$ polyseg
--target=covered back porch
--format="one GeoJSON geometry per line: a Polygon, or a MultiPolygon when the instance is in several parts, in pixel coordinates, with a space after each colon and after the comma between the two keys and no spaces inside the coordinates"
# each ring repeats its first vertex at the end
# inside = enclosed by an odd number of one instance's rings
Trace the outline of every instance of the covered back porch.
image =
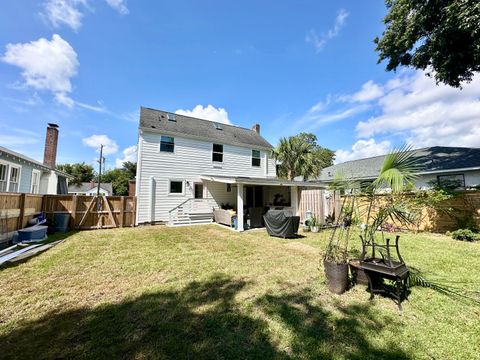
{"type": "MultiPolygon", "coordinates": [[[[216,222],[220,223],[227,226],[233,226],[238,231],[243,231],[249,229],[264,227],[263,216],[269,209],[284,210],[288,210],[294,215],[301,216],[301,201],[302,191],[309,189],[313,189],[323,190],[324,188],[321,184],[317,183],[301,181],[291,181],[275,178],[258,178],[204,175],[201,176],[202,184],[205,188],[205,193],[210,197],[214,204],[214,215],[216,222]]],[[[322,198],[317,201],[323,201],[322,198]]]]}

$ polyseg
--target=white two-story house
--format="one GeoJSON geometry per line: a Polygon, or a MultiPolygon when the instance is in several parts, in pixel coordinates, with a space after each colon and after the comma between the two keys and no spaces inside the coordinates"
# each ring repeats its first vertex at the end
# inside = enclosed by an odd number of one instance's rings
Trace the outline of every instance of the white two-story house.
{"type": "Polygon", "coordinates": [[[245,215],[253,208],[290,208],[294,214],[298,212],[298,195],[299,187],[314,187],[319,185],[305,182],[283,180],[276,177],[276,161],[270,157],[272,146],[260,134],[260,127],[257,123],[250,129],[190,117],[142,107],[140,113],[136,191],[137,197],[137,224],[154,223],[186,224],[211,222],[213,210],[221,208],[233,208],[238,214],[238,231],[244,230],[245,215]]]}

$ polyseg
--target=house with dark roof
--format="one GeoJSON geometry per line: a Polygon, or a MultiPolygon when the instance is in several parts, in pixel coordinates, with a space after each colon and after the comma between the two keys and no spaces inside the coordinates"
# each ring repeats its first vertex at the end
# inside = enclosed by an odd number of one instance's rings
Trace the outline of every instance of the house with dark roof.
{"type": "MultiPolygon", "coordinates": [[[[469,188],[480,186],[480,148],[450,147],[435,146],[412,150],[413,156],[419,168],[414,186],[419,189],[425,189],[431,186],[432,181],[453,181],[458,182],[459,186],[469,188]]],[[[346,179],[366,182],[373,181],[378,175],[386,155],[372,157],[350,161],[334,165],[323,169],[319,177],[320,182],[331,183],[338,174],[346,179]]]]}
{"type": "Polygon", "coordinates": [[[97,195],[98,190],[101,195],[109,196],[113,194],[113,190],[112,183],[100,183],[100,189],[98,189],[98,183],[91,181],[93,182],[84,182],[79,185],[75,184],[70,184],[68,187],[68,193],[74,195],[83,195],[92,196],[97,195]]]}
{"type": "Polygon", "coordinates": [[[44,152],[44,158],[43,163],[12,150],[0,146],[0,192],[12,192],[42,194],[66,194],[67,191],[69,175],[61,172],[56,169],[56,163],[58,136],[58,125],[54,124],[48,124],[44,152]]]}
{"type": "Polygon", "coordinates": [[[143,107],[140,112],[136,185],[137,202],[136,223],[166,223],[172,225],[190,224],[211,222],[215,212],[215,220],[229,226],[231,222],[236,224],[236,229],[242,231],[246,227],[260,226],[265,209],[272,207],[290,209],[294,214],[298,213],[299,187],[319,187],[312,182],[288,181],[277,178],[275,161],[270,155],[272,145],[260,135],[260,124],[256,124],[250,129],[143,107]],[[221,212],[227,208],[231,209],[229,215],[221,212]]]}

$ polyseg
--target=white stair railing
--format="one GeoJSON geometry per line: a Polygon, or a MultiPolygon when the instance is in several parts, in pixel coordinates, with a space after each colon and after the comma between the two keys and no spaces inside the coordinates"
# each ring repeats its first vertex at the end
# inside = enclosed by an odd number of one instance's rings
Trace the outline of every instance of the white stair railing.
{"type": "Polygon", "coordinates": [[[184,225],[198,223],[211,223],[213,216],[213,208],[210,203],[209,199],[201,199],[189,198],[169,211],[169,225],[184,225]]]}

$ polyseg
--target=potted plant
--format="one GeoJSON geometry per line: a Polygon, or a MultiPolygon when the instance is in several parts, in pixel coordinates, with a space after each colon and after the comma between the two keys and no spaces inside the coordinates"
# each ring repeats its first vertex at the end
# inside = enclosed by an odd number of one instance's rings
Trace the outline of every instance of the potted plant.
{"type": "Polygon", "coordinates": [[[308,232],[310,231],[310,227],[311,219],[308,219],[304,221],[303,230],[303,232],[308,232]]]}
{"type": "Polygon", "coordinates": [[[347,290],[348,284],[348,255],[347,250],[348,240],[348,236],[342,239],[340,236],[335,236],[336,230],[332,234],[323,259],[323,264],[328,287],[330,291],[336,294],[342,294],[347,290]]]}
{"type": "Polygon", "coordinates": [[[317,233],[321,230],[320,229],[318,225],[318,221],[316,217],[312,217],[310,223],[311,231],[315,233],[317,233]]]}

